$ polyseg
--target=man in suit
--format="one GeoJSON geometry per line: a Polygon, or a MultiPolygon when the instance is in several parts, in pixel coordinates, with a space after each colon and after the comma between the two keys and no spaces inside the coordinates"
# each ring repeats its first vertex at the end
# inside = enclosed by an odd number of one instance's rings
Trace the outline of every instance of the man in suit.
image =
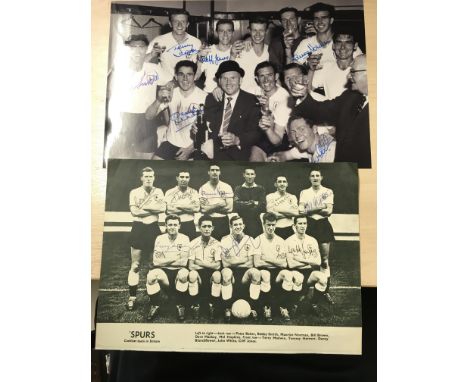
{"type": "Polygon", "coordinates": [[[208,95],[205,102],[205,117],[211,131],[212,129],[213,145],[213,155],[215,160],[241,160],[248,161],[251,153],[251,149],[259,140],[261,136],[261,131],[259,127],[259,121],[261,117],[260,109],[257,105],[257,97],[240,89],[243,77],[245,73],[238,63],[230,60],[221,63],[215,75],[224,94],[222,101],[217,101],[212,93],[208,95]]]}
{"type": "MultiPolygon", "coordinates": [[[[347,90],[333,100],[321,102],[316,101],[308,94],[307,87],[293,76],[287,76],[288,69],[285,70],[285,82],[292,96],[298,100],[296,105],[291,114],[309,119],[315,123],[326,123],[336,127],[336,145],[335,162],[357,162],[360,168],[371,168],[371,159],[367,78],[367,67],[365,54],[356,57],[351,67],[348,79],[351,85],[351,90],[347,90]]],[[[303,75],[299,71],[298,76],[303,75]]]]}

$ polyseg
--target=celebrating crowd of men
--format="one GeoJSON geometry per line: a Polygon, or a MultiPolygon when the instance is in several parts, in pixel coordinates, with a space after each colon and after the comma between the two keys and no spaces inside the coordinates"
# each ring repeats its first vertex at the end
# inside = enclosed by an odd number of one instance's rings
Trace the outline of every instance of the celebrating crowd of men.
{"type": "Polygon", "coordinates": [[[282,8],[278,13],[283,31],[282,38],[273,39],[268,46],[265,42],[269,21],[261,16],[249,20],[249,36],[234,42],[234,22],[225,18],[218,21],[215,28],[218,43],[209,46],[187,33],[189,14],[184,10],[172,12],[169,17],[171,32],[156,37],[150,42],[145,35],[130,35],[125,44],[127,57],[114,66],[109,82],[109,105],[108,112],[112,125],[110,158],[146,158],[186,160],[200,157],[218,160],[281,161],[298,160],[317,162],[357,162],[360,167],[370,167],[369,117],[367,95],[367,68],[366,59],[355,40],[354,32],[349,30],[334,30],[335,7],[321,2],[309,8],[315,35],[301,34],[299,12],[293,7],[282,8]],[[200,150],[195,144],[194,139],[200,127],[196,122],[202,112],[209,133],[200,150]]]}
{"type": "Polygon", "coordinates": [[[307,307],[317,312],[319,301],[334,304],[328,291],[330,283],[329,253],[334,234],[328,218],[333,212],[334,197],[331,189],[322,186],[323,175],[319,169],[312,169],[309,174],[311,187],[301,191],[299,198],[287,192],[288,182],[286,176],[280,175],[274,181],[276,192],[266,195],[265,188],[255,183],[256,174],[254,168],[246,168],[243,173],[245,182],[234,189],[220,179],[222,169],[214,162],[208,169],[209,180],[197,190],[189,187],[190,173],[182,169],[176,176],[177,185],[165,192],[154,186],[156,172],[148,166],[141,170],[141,187],[130,191],[129,202],[133,223],[130,238],[132,263],[128,275],[129,297],[127,308],[134,311],[140,277],[141,263],[144,253],[153,255],[146,281],[146,288],[150,303],[147,317],[150,321],[160,314],[160,307],[174,304],[179,321],[184,321],[186,308],[191,307],[194,319],[198,320],[202,308],[213,320],[216,312],[223,312],[225,321],[230,322],[232,303],[238,299],[247,299],[252,309],[251,314],[256,320],[259,313],[269,322],[275,314],[286,322],[308,296],[311,300],[307,307]],[[165,213],[165,233],[161,233],[159,219],[161,213],[165,213]],[[164,303],[163,294],[169,297],[169,304],[164,303]]]}

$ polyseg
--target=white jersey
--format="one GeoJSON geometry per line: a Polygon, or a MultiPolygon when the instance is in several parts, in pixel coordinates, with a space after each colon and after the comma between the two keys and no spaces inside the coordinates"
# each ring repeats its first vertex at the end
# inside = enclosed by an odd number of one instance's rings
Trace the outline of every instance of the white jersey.
{"type": "MultiPolygon", "coordinates": [[[[267,194],[266,199],[266,208],[267,212],[275,212],[279,209],[292,209],[297,211],[298,205],[297,198],[296,196],[286,192],[283,196],[278,192],[267,194]]],[[[293,225],[293,219],[290,217],[282,217],[277,219],[277,227],[282,228],[289,227],[293,225]]]]}
{"type": "Polygon", "coordinates": [[[169,265],[163,265],[162,268],[173,269],[178,269],[187,266],[190,240],[187,236],[179,232],[174,240],[170,240],[169,234],[165,233],[157,237],[155,241],[153,257],[153,263],[156,267],[163,261],[175,259],[176,261],[169,265]]]}
{"type": "MultiPolygon", "coordinates": [[[[301,257],[303,259],[309,260],[314,262],[314,265],[319,266],[321,265],[321,259],[319,247],[317,240],[311,236],[305,234],[303,239],[299,238],[296,233],[291,236],[285,240],[287,248],[289,258],[299,257],[295,260],[300,261],[301,257]]],[[[306,264],[298,269],[306,269],[311,268],[311,264],[306,264]]]]}
{"type": "Polygon", "coordinates": [[[287,254],[287,250],[284,239],[275,234],[272,239],[268,239],[265,233],[263,233],[256,238],[254,244],[256,254],[258,254],[260,258],[258,262],[256,262],[256,266],[260,267],[273,268],[278,268],[273,264],[263,260],[270,260],[279,261],[283,262],[283,267],[287,269],[287,260],[286,262],[287,254]]]}
{"type": "Polygon", "coordinates": [[[312,83],[313,88],[318,88],[323,87],[325,92],[324,100],[330,100],[335,98],[342,94],[346,90],[346,86],[348,79],[347,77],[350,71],[350,67],[343,70],[338,67],[336,60],[330,62],[323,62],[323,68],[314,72],[312,83]]]}
{"type": "Polygon", "coordinates": [[[229,262],[229,259],[233,258],[245,260],[246,264],[234,265],[231,267],[236,268],[249,268],[253,267],[253,258],[255,251],[254,240],[249,236],[244,234],[242,239],[239,243],[234,239],[233,235],[228,235],[223,237],[221,241],[222,253],[221,258],[228,262],[229,262]]]}
{"type": "MultiPolygon", "coordinates": [[[[207,244],[203,241],[201,236],[196,238],[190,242],[190,246],[189,255],[188,259],[193,261],[197,259],[201,260],[205,262],[213,264],[221,260],[222,248],[220,242],[211,236],[207,244]]],[[[194,264],[192,268],[196,270],[205,269],[202,266],[194,264]]]]}
{"type": "MultiPolygon", "coordinates": [[[[169,212],[169,207],[172,206],[199,207],[200,204],[198,192],[195,189],[188,187],[184,192],[180,190],[178,186],[177,186],[167,191],[166,192],[164,199],[167,205],[167,209],[169,212]]],[[[184,213],[174,213],[180,217],[181,222],[186,222],[194,220],[194,213],[182,212],[184,213]]]]}
{"type": "MultiPolygon", "coordinates": [[[[206,205],[210,205],[215,204],[221,201],[221,200],[235,197],[231,186],[225,182],[219,181],[216,187],[214,187],[209,183],[211,182],[207,182],[199,188],[199,192],[200,198],[206,198],[206,205]]],[[[216,212],[211,212],[208,216],[215,217],[224,217],[228,215],[216,212]]]]}
{"type": "Polygon", "coordinates": [[[184,40],[181,43],[177,42],[173,36],[172,31],[163,35],[158,36],[153,39],[148,46],[147,53],[150,53],[153,49],[153,45],[157,42],[161,46],[165,46],[166,48],[164,52],[160,56],[162,68],[166,74],[172,77],[174,76],[174,72],[177,62],[184,60],[189,60],[195,62],[197,61],[197,54],[201,46],[201,41],[197,38],[187,33],[184,40]]]}
{"type": "MultiPolygon", "coordinates": [[[[131,190],[129,197],[129,207],[135,206],[140,209],[148,208],[155,209],[159,209],[164,202],[164,195],[162,190],[153,186],[149,194],[142,185],[141,187],[131,190]]],[[[148,216],[143,217],[133,216],[133,221],[140,222],[146,224],[150,224],[158,221],[158,214],[153,214],[148,216]]]]}
{"type": "Polygon", "coordinates": [[[149,63],[144,63],[141,71],[134,71],[127,67],[116,67],[112,75],[112,88],[110,89],[111,95],[109,102],[109,107],[112,112],[140,113],[145,113],[147,109],[156,99],[156,86],[167,83],[170,79],[165,74],[160,65],[149,63]]]}
{"type": "Polygon", "coordinates": [[[255,80],[255,69],[258,64],[264,61],[269,61],[268,45],[264,44],[263,51],[259,57],[257,55],[252,47],[249,51],[244,50],[240,53],[240,57],[236,58],[235,60],[239,65],[246,72],[242,80],[241,89],[245,91],[249,92],[253,94],[259,94],[260,89],[255,80]]]}
{"type": "Polygon", "coordinates": [[[218,85],[215,78],[215,74],[217,71],[221,63],[230,59],[230,48],[225,51],[220,51],[215,44],[210,46],[210,50],[209,54],[202,59],[201,72],[204,72],[206,78],[204,88],[205,92],[211,93],[218,85]]]}
{"type": "Polygon", "coordinates": [[[192,92],[187,96],[183,95],[180,88],[176,87],[173,91],[173,95],[169,104],[170,118],[169,126],[167,132],[167,141],[168,141],[175,146],[184,148],[189,146],[194,142],[190,136],[191,126],[196,123],[198,111],[202,108],[200,105],[204,105],[207,93],[195,86],[192,92]]]}
{"type": "MultiPolygon", "coordinates": [[[[319,190],[314,190],[313,187],[306,189],[301,191],[299,201],[300,204],[304,204],[306,212],[314,209],[321,208],[325,208],[327,204],[334,204],[334,195],[332,190],[326,187],[320,186],[319,190]]],[[[324,219],[325,217],[321,215],[317,214],[313,214],[311,217],[316,220],[324,219]]]]}
{"type": "Polygon", "coordinates": [[[288,106],[288,100],[290,96],[288,92],[282,87],[277,87],[276,91],[269,99],[269,108],[272,112],[276,124],[283,127],[286,127],[291,111],[291,110],[288,106]]]}
{"type": "MultiPolygon", "coordinates": [[[[316,36],[312,36],[301,41],[293,55],[293,62],[304,64],[307,60],[310,54],[322,54],[320,61],[319,66],[324,64],[327,62],[331,62],[336,61],[332,47],[333,42],[331,39],[328,43],[323,43],[319,42],[316,36]]],[[[357,47],[352,56],[355,57],[362,54],[361,48],[357,47]]]]}

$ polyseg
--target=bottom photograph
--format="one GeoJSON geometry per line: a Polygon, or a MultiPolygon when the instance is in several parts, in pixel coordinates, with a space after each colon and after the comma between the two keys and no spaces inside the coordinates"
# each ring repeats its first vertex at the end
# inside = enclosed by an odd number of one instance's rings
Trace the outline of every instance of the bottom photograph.
{"type": "Polygon", "coordinates": [[[361,354],[361,306],[359,228],[359,184],[357,166],[351,163],[312,164],[301,162],[275,163],[125,160],[115,159],[108,162],[100,285],[97,311],[96,348],[120,350],[233,352],[361,354]]]}

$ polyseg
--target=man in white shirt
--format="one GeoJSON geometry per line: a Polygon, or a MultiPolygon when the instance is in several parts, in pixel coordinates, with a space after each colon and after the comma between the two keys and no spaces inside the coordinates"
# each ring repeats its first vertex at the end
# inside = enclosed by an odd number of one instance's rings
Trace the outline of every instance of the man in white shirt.
{"type": "Polygon", "coordinates": [[[219,166],[216,164],[211,164],[208,171],[209,181],[202,185],[199,190],[200,202],[201,207],[200,210],[203,214],[207,214],[213,219],[212,221],[214,228],[213,237],[219,240],[230,233],[228,214],[232,212],[234,195],[232,187],[228,184],[220,180],[221,171],[219,166]]]}
{"type": "Polygon", "coordinates": [[[198,55],[198,68],[196,77],[196,81],[205,72],[205,78],[204,89],[207,93],[211,93],[218,85],[217,80],[215,75],[221,63],[230,59],[233,34],[234,32],[234,22],[231,20],[223,19],[218,21],[217,21],[215,30],[219,40],[218,44],[214,44],[207,48],[201,49],[198,55]]]}
{"type": "Polygon", "coordinates": [[[148,254],[153,252],[154,244],[156,238],[161,232],[159,228],[159,213],[165,212],[166,207],[162,190],[153,186],[155,179],[155,174],[152,168],[146,167],[141,170],[141,178],[142,186],[132,190],[129,195],[129,206],[133,221],[129,241],[131,248],[131,264],[128,276],[129,298],[127,305],[128,310],[132,311],[134,309],[139,281],[140,267],[143,254],[148,254]]]}
{"type": "MultiPolygon", "coordinates": [[[[155,151],[153,159],[161,159],[168,160],[172,159],[181,160],[188,160],[194,151],[194,143],[191,134],[191,128],[196,123],[198,114],[203,108],[207,94],[195,85],[195,75],[197,68],[196,64],[187,60],[177,62],[175,69],[175,77],[178,87],[174,88],[171,99],[168,105],[169,112],[169,116],[168,126],[161,126],[157,129],[167,129],[165,139],[155,151]]],[[[159,101],[155,101],[146,114],[147,118],[154,119],[158,113],[162,112],[159,101]]]]}
{"type": "Polygon", "coordinates": [[[277,221],[275,233],[284,239],[288,238],[293,232],[292,228],[293,222],[292,218],[298,215],[298,202],[296,196],[287,192],[288,182],[286,176],[277,176],[274,184],[277,191],[266,196],[266,211],[273,214],[277,217],[277,221]]]}
{"type": "Polygon", "coordinates": [[[263,310],[264,318],[268,321],[272,321],[272,306],[276,312],[280,305],[278,299],[279,296],[277,284],[270,281],[276,279],[281,271],[287,268],[287,252],[284,239],[275,234],[277,218],[273,213],[266,213],[262,215],[263,228],[264,232],[255,238],[254,246],[256,251],[254,255],[254,267],[260,272],[261,278],[261,293],[260,297],[261,301],[260,305],[263,306],[263,310]]]}
{"type": "Polygon", "coordinates": [[[169,75],[172,75],[175,66],[179,61],[186,60],[197,61],[197,54],[201,46],[201,41],[197,38],[191,35],[186,32],[189,25],[189,14],[186,10],[179,9],[171,12],[169,16],[169,21],[172,31],[166,34],[155,37],[149,44],[146,54],[146,60],[160,62],[163,70],[169,75]]]}
{"type": "Polygon", "coordinates": [[[327,288],[324,295],[328,302],[333,303],[331,297],[328,292],[330,283],[330,273],[329,258],[331,242],[335,242],[333,229],[328,218],[333,213],[334,197],[333,190],[322,186],[323,177],[320,169],[313,169],[310,173],[309,179],[312,187],[301,191],[299,201],[299,213],[307,216],[307,234],[315,238],[319,244],[322,261],[321,268],[328,278],[327,283],[327,288]]]}
{"type": "Polygon", "coordinates": [[[208,305],[210,320],[214,320],[215,306],[219,300],[221,295],[221,283],[222,279],[221,272],[221,260],[222,248],[220,242],[211,236],[213,232],[214,227],[211,216],[203,215],[198,221],[198,225],[201,235],[190,242],[189,259],[189,292],[192,297],[192,309],[196,319],[199,317],[200,305],[208,305]]]}
{"type": "Polygon", "coordinates": [[[180,218],[175,215],[167,215],[165,220],[166,224],[166,233],[158,236],[155,241],[154,248],[152,269],[148,272],[146,286],[148,296],[150,300],[150,308],[147,317],[148,320],[152,320],[158,315],[161,302],[161,287],[165,288],[168,297],[171,302],[175,303],[179,322],[185,320],[185,307],[188,297],[187,298],[189,283],[189,272],[187,268],[189,246],[190,240],[186,235],[179,233],[180,225],[180,218]]]}
{"type": "Polygon", "coordinates": [[[198,191],[188,186],[190,179],[190,173],[187,171],[179,171],[178,175],[176,176],[177,186],[165,192],[165,200],[167,207],[167,214],[172,214],[180,217],[181,223],[180,232],[185,234],[191,239],[196,238],[196,232],[194,222],[194,214],[200,211],[200,203],[198,191]]]}

